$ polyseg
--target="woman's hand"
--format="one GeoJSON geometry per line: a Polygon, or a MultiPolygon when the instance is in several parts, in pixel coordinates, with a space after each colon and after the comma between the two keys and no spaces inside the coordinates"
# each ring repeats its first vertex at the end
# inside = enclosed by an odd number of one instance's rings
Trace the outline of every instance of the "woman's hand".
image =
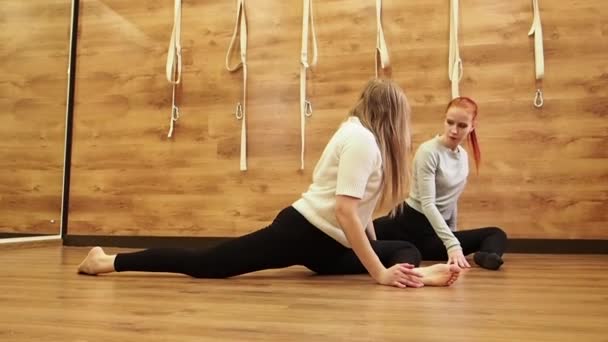
{"type": "Polygon", "coordinates": [[[393,286],[401,288],[412,287],[418,288],[424,286],[422,282],[422,275],[414,270],[414,266],[405,262],[400,264],[396,264],[389,268],[379,273],[376,280],[380,284],[389,286],[393,286]]]}
{"type": "Polygon", "coordinates": [[[470,265],[463,254],[462,249],[458,248],[455,248],[448,252],[449,259],[448,260],[448,264],[454,264],[462,268],[468,268],[472,267],[470,265]]]}

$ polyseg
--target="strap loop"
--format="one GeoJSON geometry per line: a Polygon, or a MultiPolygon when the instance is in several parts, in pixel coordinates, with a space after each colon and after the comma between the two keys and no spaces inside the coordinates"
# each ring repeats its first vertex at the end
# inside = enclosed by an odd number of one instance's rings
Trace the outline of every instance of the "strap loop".
{"type": "Polygon", "coordinates": [[[177,104],[176,103],[176,87],[181,82],[182,68],[181,43],[181,0],[174,0],[174,20],[173,27],[168,50],[166,68],[166,77],[169,83],[172,84],[172,106],[169,131],[167,137],[172,138],[175,125],[180,116],[180,112],[177,104]]]}
{"type": "Polygon", "coordinates": [[[303,0],[302,39],[300,65],[300,110],[301,132],[301,164],[300,169],[304,170],[305,140],[305,119],[312,116],[312,104],[307,98],[307,69],[316,65],[318,57],[318,49],[313,17],[312,0],[303,0]],[[309,30],[312,36],[312,61],[308,61],[309,30]]]}
{"type": "Polygon", "coordinates": [[[453,99],[459,96],[459,82],[463,76],[463,63],[460,57],[458,39],[459,17],[459,0],[451,0],[450,17],[449,55],[448,68],[448,75],[451,82],[451,93],[453,99]]]}
{"type": "Polygon", "coordinates": [[[540,15],[539,0],[532,0],[533,12],[533,20],[528,36],[534,35],[534,44],[535,66],[535,80],[536,78],[537,89],[534,100],[534,106],[537,108],[541,108],[544,103],[543,94],[541,88],[542,84],[542,80],[544,77],[544,58],[543,35],[540,15]]]}
{"type": "Polygon", "coordinates": [[[243,70],[243,88],[242,101],[237,103],[235,115],[236,119],[241,121],[241,134],[240,157],[240,170],[243,171],[247,170],[247,152],[246,107],[247,83],[247,24],[245,6],[245,0],[237,0],[237,5],[236,20],[234,29],[227,53],[225,62],[226,68],[229,72],[234,72],[242,68],[243,70]],[[235,66],[230,66],[230,58],[236,45],[236,38],[239,34],[240,61],[235,66]]]}
{"type": "Polygon", "coordinates": [[[382,25],[382,0],[376,0],[376,11],[377,33],[377,37],[375,59],[375,75],[377,79],[379,74],[379,69],[383,70],[390,67],[390,61],[389,54],[382,25]]]}

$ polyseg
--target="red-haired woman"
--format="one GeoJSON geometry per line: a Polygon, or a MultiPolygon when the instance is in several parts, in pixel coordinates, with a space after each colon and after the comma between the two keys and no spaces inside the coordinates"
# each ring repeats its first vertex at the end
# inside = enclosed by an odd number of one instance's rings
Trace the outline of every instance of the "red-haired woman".
{"type": "Polygon", "coordinates": [[[478,170],[480,164],[481,154],[475,130],[477,119],[477,104],[468,97],[457,97],[449,103],[446,110],[443,134],[421,144],[414,157],[412,181],[410,193],[396,217],[385,216],[374,221],[377,238],[381,240],[403,240],[411,242],[420,250],[423,260],[446,260],[461,267],[471,267],[464,256],[475,252],[474,261],[480,266],[487,269],[496,270],[503,264],[502,256],[506,248],[507,236],[501,228],[491,227],[456,232],[457,222],[457,201],[465,186],[469,171],[467,151],[459,145],[467,138],[478,170]]]}

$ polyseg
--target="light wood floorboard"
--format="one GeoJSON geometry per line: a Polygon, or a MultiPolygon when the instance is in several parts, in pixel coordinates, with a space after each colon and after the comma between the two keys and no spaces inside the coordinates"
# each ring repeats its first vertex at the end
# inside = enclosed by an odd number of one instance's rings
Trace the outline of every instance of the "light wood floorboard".
{"type": "Polygon", "coordinates": [[[198,280],[179,275],[127,273],[90,277],[75,274],[76,267],[89,249],[57,246],[45,246],[33,248],[0,249],[0,261],[3,270],[0,285],[0,341],[216,341],[220,340],[243,341],[507,341],[608,341],[608,255],[507,255],[505,267],[497,273],[476,268],[469,270],[450,288],[399,289],[374,285],[368,276],[314,276],[302,267],[260,272],[227,280],[198,280]]]}

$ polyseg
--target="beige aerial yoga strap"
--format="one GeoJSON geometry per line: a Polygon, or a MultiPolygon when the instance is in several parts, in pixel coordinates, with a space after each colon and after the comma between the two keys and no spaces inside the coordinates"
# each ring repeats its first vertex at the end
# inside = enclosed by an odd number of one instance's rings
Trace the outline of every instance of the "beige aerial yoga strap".
{"type": "Polygon", "coordinates": [[[450,0],[451,5],[450,12],[450,25],[449,48],[449,60],[448,64],[449,78],[451,82],[451,91],[452,99],[460,96],[459,93],[459,81],[461,80],[463,73],[463,65],[460,57],[458,40],[459,14],[459,0],[450,0]]]}
{"type": "Polygon", "coordinates": [[[535,70],[536,86],[537,88],[534,100],[534,106],[538,108],[542,107],[544,103],[542,88],[542,80],[544,76],[544,62],[543,39],[542,29],[540,15],[540,10],[538,0],[532,0],[533,8],[533,22],[530,30],[528,34],[529,36],[534,35],[535,70]]]}
{"type": "Polygon", "coordinates": [[[174,5],[174,23],[167,55],[166,74],[167,79],[172,85],[172,107],[169,132],[168,133],[168,138],[172,138],[175,123],[176,123],[180,116],[180,111],[176,103],[176,90],[177,86],[181,81],[182,68],[181,47],[181,0],[175,0],[174,5]]]}
{"type": "Polygon", "coordinates": [[[300,63],[300,108],[301,130],[301,164],[300,169],[304,169],[305,141],[305,125],[306,117],[310,117],[312,114],[312,104],[307,98],[307,88],[306,84],[307,80],[307,70],[308,68],[316,65],[318,54],[317,41],[314,26],[312,4],[312,0],[303,0],[302,36],[300,63]],[[309,30],[312,35],[312,60],[309,63],[308,56],[309,30]]]}
{"type": "Polygon", "coordinates": [[[383,70],[390,67],[390,63],[389,54],[383,30],[382,23],[382,0],[376,0],[376,8],[377,30],[377,38],[375,58],[375,77],[378,78],[379,72],[379,68],[383,70]]]}
{"type": "Polygon", "coordinates": [[[247,48],[247,24],[245,6],[245,0],[237,0],[237,10],[236,21],[234,31],[228,50],[226,57],[226,67],[228,71],[233,72],[239,70],[242,66],[243,72],[243,91],[242,102],[237,103],[235,115],[238,120],[241,120],[241,135],[240,158],[240,170],[243,171],[247,170],[247,142],[246,119],[246,106],[247,84],[247,62],[246,58],[247,48]],[[240,30],[240,62],[234,66],[230,66],[229,61],[236,42],[236,37],[240,30]]]}

